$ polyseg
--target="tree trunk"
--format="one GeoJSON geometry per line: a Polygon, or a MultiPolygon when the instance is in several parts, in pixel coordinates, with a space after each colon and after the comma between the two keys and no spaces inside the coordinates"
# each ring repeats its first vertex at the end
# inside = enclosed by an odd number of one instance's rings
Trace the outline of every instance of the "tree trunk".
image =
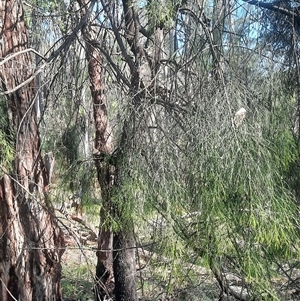
{"type": "Polygon", "coordinates": [[[135,254],[135,241],[133,235],[133,229],[129,231],[124,229],[114,234],[114,253],[114,259],[113,263],[115,274],[115,292],[117,301],[132,301],[137,300],[136,288],[135,273],[136,269],[135,254]]]}
{"type": "MultiPolygon", "coordinates": [[[[98,47],[101,43],[95,32],[93,32],[92,26],[85,26],[82,30],[83,37],[85,41],[86,51],[91,88],[94,107],[94,115],[96,135],[95,140],[95,160],[102,197],[102,206],[100,214],[100,228],[98,240],[98,251],[97,255],[98,259],[96,272],[97,284],[97,291],[102,299],[107,295],[111,294],[112,283],[114,278],[115,298],[118,301],[133,301],[137,300],[135,276],[136,278],[135,255],[135,244],[133,228],[133,223],[130,217],[124,221],[122,209],[123,204],[119,204],[112,202],[112,188],[117,186],[122,187],[122,164],[128,143],[127,139],[132,134],[126,124],[124,126],[118,152],[115,155],[111,128],[109,125],[107,106],[107,100],[105,96],[105,84],[102,72],[102,55],[98,47]],[[119,229],[114,233],[113,240],[114,251],[112,253],[112,231],[106,219],[111,215],[120,222],[119,229]]],[[[127,1],[123,1],[126,27],[128,29],[126,38],[135,57],[135,62],[130,65],[132,88],[134,107],[138,109],[141,103],[140,78],[138,68],[143,50],[139,42],[139,38],[135,36],[137,19],[134,18],[135,13],[132,7],[127,1]]],[[[135,113],[133,111],[129,118],[131,122],[133,120],[135,113]]],[[[85,7],[84,1],[78,1],[81,7],[85,7]]]]}
{"type": "MultiPolygon", "coordinates": [[[[111,210],[112,203],[111,198],[111,189],[114,184],[114,166],[111,161],[111,157],[113,152],[113,146],[112,132],[108,121],[107,102],[105,92],[105,81],[102,74],[102,55],[95,45],[99,42],[96,39],[96,34],[91,26],[85,25],[81,31],[85,42],[86,52],[86,57],[88,64],[88,69],[90,81],[90,86],[93,104],[95,128],[94,158],[98,180],[101,190],[102,205],[100,211],[100,222],[98,238],[97,264],[96,271],[96,284],[95,291],[97,300],[103,300],[107,297],[111,296],[114,290],[114,282],[112,250],[112,243],[113,239],[111,227],[108,220],[111,210]]],[[[87,7],[85,1],[78,1],[81,8],[87,7]]],[[[85,8],[81,14],[86,14],[85,8]]]]}
{"type": "MultiPolygon", "coordinates": [[[[9,174],[7,170],[1,170],[0,189],[0,214],[1,218],[0,229],[0,300],[4,301],[13,300],[31,301],[50,300],[61,300],[60,284],[61,272],[60,258],[63,252],[63,236],[55,221],[52,209],[47,203],[45,195],[48,189],[49,179],[40,152],[41,148],[34,103],[35,95],[35,85],[34,80],[16,90],[15,88],[32,76],[33,66],[29,52],[23,51],[28,48],[27,32],[23,18],[22,2],[18,0],[14,1],[0,0],[0,11],[1,29],[0,36],[0,57],[3,58],[21,51],[23,52],[10,59],[0,62],[0,73],[2,93],[6,95],[10,135],[15,152],[15,158],[11,163],[13,172],[9,174]]],[[[5,100],[2,97],[1,101],[3,106],[5,100]]]]}
{"type": "Polygon", "coordinates": [[[96,277],[98,281],[98,285],[97,290],[102,297],[106,295],[110,296],[114,288],[113,281],[112,252],[112,233],[111,226],[108,222],[108,218],[112,204],[111,197],[111,189],[114,184],[114,166],[111,161],[111,157],[113,152],[113,148],[112,135],[108,120],[107,111],[107,105],[104,88],[104,80],[102,77],[101,63],[102,59],[100,52],[93,47],[87,39],[86,47],[89,73],[91,84],[91,89],[94,107],[94,117],[96,133],[95,142],[95,149],[94,158],[97,170],[98,180],[101,190],[102,205],[100,211],[100,223],[98,239],[97,265],[96,272],[96,277]]]}
{"type": "Polygon", "coordinates": [[[223,40],[222,42],[224,26],[225,18],[225,0],[214,0],[212,25],[213,25],[212,35],[213,47],[213,54],[212,52],[213,60],[212,73],[213,77],[215,80],[219,80],[223,78],[223,74],[222,57],[222,50],[223,40]]]}

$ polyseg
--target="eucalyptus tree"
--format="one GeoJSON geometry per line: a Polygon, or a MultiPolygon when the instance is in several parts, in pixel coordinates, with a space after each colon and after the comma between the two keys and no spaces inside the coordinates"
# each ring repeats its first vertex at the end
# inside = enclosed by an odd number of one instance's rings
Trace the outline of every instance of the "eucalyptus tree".
{"type": "Polygon", "coordinates": [[[1,113],[7,114],[6,121],[4,139],[8,141],[13,151],[13,156],[6,161],[6,165],[1,165],[0,196],[1,204],[0,208],[1,224],[1,253],[0,257],[1,267],[1,276],[0,295],[1,300],[61,300],[60,282],[61,274],[60,258],[63,252],[63,237],[54,217],[53,210],[47,199],[47,195],[49,188],[49,176],[45,168],[41,154],[41,143],[37,121],[37,113],[34,104],[37,92],[34,79],[41,70],[42,66],[35,66],[30,55],[36,52],[28,45],[28,32],[24,20],[23,1],[0,1],[1,23],[1,40],[0,55],[2,59],[0,65],[1,87],[1,113]]]}

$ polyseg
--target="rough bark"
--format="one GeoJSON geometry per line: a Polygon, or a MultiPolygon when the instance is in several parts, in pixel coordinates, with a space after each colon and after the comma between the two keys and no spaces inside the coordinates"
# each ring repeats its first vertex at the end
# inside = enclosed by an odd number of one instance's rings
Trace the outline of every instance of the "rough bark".
{"type": "Polygon", "coordinates": [[[107,221],[110,211],[112,201],[110,192],[113,185],[114,177],[114,167],[110,160],[113,150],[113,145],[110,126],[109,125],[107,113],[107,103],[105,95],[104,86],[105,84],[102,76],[101,63],[102,60],[100,52],[95,49],[89,40],[87,40],[86,47],[89,73],[91,85],[91,89],[94,107],[94,117],[96,134],[95,141],[95,150],[94,157],[97,170],[98,180],[101,190],[102,206],[100,212],[100,223],[98,241],[97,263],[96,276],[99,281],[98,284],[98,291],[103,298],[106,295],[111,295],[113,288],[112,247],[112,233],[111,228],[107,221]]]}
{"type": "MultiPolygon", "coordinates": [[[[33,66],[29,52],[23,52],[12,59],[0,62],[1,91],[6,92],[6,98],[0,101],[8,101],[9,126],[13,134],[15,153],[11,175],[6,172],[0,180],[0,280],[0,300],[4,301],[13,300],[31,301],[50,300],[61,300],[60,284],[61,272],[60,260],[63,250],[63,236],[54,219],[52,208],[48,205],[45,197],[48,189],[49,179],[40,152],[40,140],[34,103],[35,93],[35,83],[32,81],[13,92],[8,92],[31,77],[34,71],[33,66]]],[[[11,54],[24,50],[28,48],[26,27],[23,18],[23,10],[21,1],[0,0],[0,57],[4,58],[11,54]]]]}
{"type": "MultiPolygon", "coordinates": [[[[144,51],[140,41],[140,28],[137,14],[133,6],[129,1],[122,0],[126,27],[126,40],[134,56],[134,60],[129,56],[120,40],[121,39],[112,20],[112,27],[120,44],[119,45],[129,67],[131,74],[131,82],[130,91],[132,95],[133,104],[133,108],[124,124],[118,149],[117,154],[113,153],[113,144],[107,111],[107,101],[105,97],[105,85],[102,73],[101,41],[99,42],[93,32],[91,27],[85,26],[82,31],[85,42],[92,96],[94,105],[94,116],[96,133],[95,142],[95,159],[102,196],[102,208],[100,214],[101,225],[104,222],[104,227],[100,227],[98,243],[98,261],[96,275],[99,280],[98,289],[101,298],[110,294],[110,290],[113,277],[115,285],[115,300],[133,301],[137,300],[136,289],[135,244],[133,226],[133,222],[126,211],[126,219],[124,222],[123,212],[121,207],[125,204],[117,204],[112,202],[112,187],[122,187],[122,163],[125,159],[128,143],[128,139],[132,138],[135,121],[135,115],[141,107],[143,96],[143,83],[140,75],[139,68],[144,51]],[[119,228],[114,232],[113,239],[114,243],[113,260],[113,271],[111,267],[112,259],[111,231],[107,224],[105,227],[105,221],[109,215],[113,215],[114,219],[120,222],[119,228]]],[[[78,1],[81,7],[85,6],[83,1],[78,1]]],[[[105,6],[104,10],[107,11],[109,8],[105,6]]]]}
{"type": "Polygon", "coordinates": [[[132,301],[137,300],[136,288],[135,273],[136,268],[135,255],[135,241],[133,235],[133,230],[130,231],[123,229],[122,230],[114,234],[114,259],[113,263],[115,274],[115,293],[117,301],[132,301]]]}
{"type": "MultiPolygon", "coordinates": [[[[94,158],[98,180],[101,190],[102,206],[100,210],[100,222],[98,238],[97,264],[96,271],[96,285],[95,290],[97,300],[102,300],[112,295],[114,288],[114,281],[112,251],[112,239],[113,241],[112,231],[107,219],[110,214],[112,204],[111,197],[111,189],[114,184],[114,166],[111,161],[111,157],[113,152],[113,142],[111,129],[109,124],[107,106],[107,101],[105,93],[105,81],[102,73],[102,56],[100,51],[94,46],[98,43],[96,40],[96,34],[90,26],[86,25],[82,27],[82,33],[86,49],[86,57],[88,64],[88,68],[93,105],[93,111],[95,127],[94,158]]],[[[86,7],[85,1],[77,1],[82,8],[86,7]]],[[[86,13],[83,8],[82,14],[86,13]]]]}

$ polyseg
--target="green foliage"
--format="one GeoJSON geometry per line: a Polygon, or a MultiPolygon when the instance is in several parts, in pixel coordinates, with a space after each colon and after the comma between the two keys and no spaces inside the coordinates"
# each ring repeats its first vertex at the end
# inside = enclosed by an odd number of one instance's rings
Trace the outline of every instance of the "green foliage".
{"type": "MultiPolygon", "coordinates": [[[[249,112],[239,129],[234,127],[232,121],[234,110],[226,103],[226,96],[218,92],[214,97],[218,100],[218,108],[209,100],[202,100],[206,105],[206,115],[202,113],[201,107],[186,117],[186,129],[176,128],[175,139],[165,122],[163,135],[157,137],[158,144],[153,148],[149,147],[142,155],[134,153],[130,162],[131,172],[131,182],[123,195],[131,194],[136,201],[137,214],[142,214],[144,220],[155,219],[159,221],[151,234],[153,241],[157,242],[155,250],[168,258],[172,258],[166,268],[174,270],[174,277],[179,280],[186,271],[177,268],[177,258],[181,258],[181,262],[195,252],[203,264],[210,268],[212,264],[237,271],[250,286],[254,295],[267,294],[275,301],[277,297],[272,288],[272,279],[276,274],[275,263],[280,262],[287,263],[298,257],[299,242],[298,219],[299,209],[289,188],[287,174],[298,157],[297,146],[287,122],[290,102],[281,100],[274,105],[271,112],[259,106],[249,112]],[[175,271],[181,271],[181,276],[175,271]]],[[[234,94],[227,97],[232,99],[236,97],[236,91],[228,90],[234,94]]]]}
{"type": "MultiPolygon", "coordinates": [[[[79,298],[85,300],[89,298],[93,298],[93,273],[92,269],[93,267],[91,263],[87,261],[87,257],[83,256],[82,252],[85,252],[82,250],[73,250],[73,252],[67,251],[68,254],[66,255],[65,264],[63,265],[61,287],[62,285],[62,293],[65,298],[70,299],[77,299],[79,298]]],[[[92,254],[89,258],[93,258],[92,254]]]]}
{"type": "Polygon", "coordinates": [[[65,132],[62,137],[62,143],[64,147],[65,157],[67,158],[68,164],[71,164],[75,162],[79,159],[79,154],[80,134],[80,129],[75,125],[67,128],[65,132]]]}
{"type": "Polygon", "coordinates": [[[130,232],[133,230],[133,221],[132,219],[134,214],[134,210],[137,193],[139,189],[136,184],[130,178],[126,176],[126,167],[121,171],[122,175],[118,175],[117,181],[111,192],[111,200],[113,204],[113,209],[110,216],[112,225],[114,231],[119,231],[120,229],[127,230],[130,232]],[[122,180],[119,179],[122,178],[122,180]]]}
{"type": "MultiPolygon", "coordinates": [[[[24,16],[24,20],[26,24],[27,27],[31,28],[32,26],[36,26],[37,22],[41,15],[46,16],[50,16],[51,14],[61,17],[65,16],[66,12],[66,6],[64,2],[65,1],[57,0],[46,1],[40,0],[36,0],[31,2],[30,9],[29,10],[27,6],[24,6],[25,13],[24,16]]],[[[43,20],[42,22],[44,26],[48,26],[47,21],[43,20]]],[[[65,26],[62,21],[59,25],[63,28],[65,26]]],[[[35,33],[38,34],[39,36],[39,33],[35,33]]]]}
{"type": "Polygon", "coordinates": [[[0,173],[0,178],[3,174],[4,171],[6,173],[11,171],[12,166],[12,162],[14,158],[14,151],[13,136],[12,131],[10,128],[8,116],[7,111],[6,103],[5,99],[0,99],[0,164],[1,168],[0,173]]]}
{"type": "MultiPolygon", "coordinates": [[[[224,49],[220,49],[222,70],[221,80],[214,82],[210,72],[213,65],[212,51],[220,47],[212,42],[199,24],[204,12],[210,17],[210,11],[202,4],[193,12],[193,7],[186,3],[186,18],[181,16],[178,36],[180,43],[184,43],[185,53],[178,52],[175,64],[167,61],[165,55],[161,55],[162,66],[153,83],[139,109],[136,124],[132,125],[134,134],[122,146],[127,152],[123,163],[117,166],[119,172],[115,187],[110,191],[113,210],[107,213],[106,220],[101,222],[116,231],[133,227],[142,242],[151,244],[151,250],[158,256],[150,261],[154,271],[163,284],[162,289],[171,294],[179,286],[192,280],[199,281],[199,274],[188,267],[222,268],[237,273],[249,284],[254,295],[264,294],[274,300],[277,298],[272,289],[272,279],[277,276],[276,262],[286,263],[299,258],[299,205],[295,201],[299,192],[299,149],[289,120],[295,103],[282,81],[286,78],[278,71],[278,65],[254,53],[262,53],[261,49],[253,50],[256,37],[245,37],[252,29],[249,14],[237,12],[238,20],[232,19],[231,25],[226,28],[228,21],[224,22],[228,37],[220,36],[220,44],[225,44],[224,49]],[[234,112],[243,105],[247,110],[247,116],[239,128],[233,126],[234,112]],[[187,14],[190,9],[195,15],[187,14]]],[[[100,205],[92,203],[96,176],[92,160],[86,164],[79,148],[88,123],[82,121],[90,114],[88,105],[84,101],[91,96],[85,90],[87,73],[80,53],[83,49],[72,45],[66,54],[68,67],[59,66],[61,72],[51,84],[57,99],[48,104],[52,112],[45,121],[53,130],[45,134],[49,142],[43,146],[56,152],[60,168],[57,188],[64,194],[82,189],[84,204],[88,204],[90,210],[98,210],[100,205]]],[[[107,62],[103,56],[103,68],[111,64],[106,91],[111,94],[108,116],[112,126],[115,142],[122,133],[122,120],[128,120],[127,112],[132,112],[132,100],[127,96],[131,87],[124,87],[120,74],[131,82],[130,71],[112,36],[100,22],[101,32],[99,39],[103,36],[109,39],[104,48],[110,57],[107,62]]],[[[154,1],[147,1],[146,10],[150,34],[157,28],[172,28],[180,4],[187,1],[154,1]]],[[[59,1],[42,2],[39,9],[46,14],[60,11],[63,4],[59,1]]],[[[10,162],[9,139],[0,134],[0,154],[10,162]]],[[[146,53],[155,53],[149,40],[144,44],[146,53]]],[[[72,32],[67,23],[59,25],[61,32],[72,32]]],[[[71,294],[72,288],[69,283],[63,283],[64,289],[71,294]]],[[[105,10],[100,10],[99,19],[105,19],[105,10]]],[[[164,40],[167,45],[170,33],[166,30],[164,40]]],[[[81,272],[80,267],[74,271],[83,276],[86,271],[81,272]]],[[[142,57],[142,61],[149,61],[149,57],[142,57]]],[[[75,291],[78,296],[83,296],[80,291],[75,291]]],[[[167,53],[162,45],[161,53],[167,53]]],[[[55,37],[52,32],[51,46],[55,37]]],[[[230,17],[226,7],[225,15],[230,17]]],[[[144,36],[140,42],[143,47],[144,36]]],[[[71,17],[76,19],[77,12],[71,17]]]]}
{"type": "Polygon", "coordinates": [[[293,201],[293,197],[286,188],[286,184],[283,179],[284,173],[297,155],[295,145],[291,139],[290,135],[276,134],[272,137],[264,137],[257,126],[250,126],[246,124],[236,131],[228,129],[230,134],[226,137],[220,136],[220,143],[215,140],[195,145],[192,158],[195,162],[192,171],[194,182],[202,183],[197,190],[196,201],[199,213],[197,220],[196,233],[193,237],[192,242],[197,237],[202,238],[201,242],[205,246],[201,246],[193,242],[196,248],[206,248],[209,256],[217,257],[230,256],[237,266],[243,267],[242,273],[245,278],[256,287],[266,287],[270,280],[268,275],[272,259],[287,261],[297,256],[297,246],[290,243],[298,238],[297,206],[293,201]],[[215,237],[213,244],[209,237],[215,237]],[[213,248],[214,254],[210,253],[213,248]]]}
{"type": "Polygon", "coordinates": [[[162,28],[168,27],[166,28],[172,27],[174,22],[174,18],[176,11],[175,7],[176,7],[178,1],[166,0],[162,2],[163,1],[156,0],[152,0],[147,3],[148,19],[149,29],[151,33],[155,28],[159,27],[162,28]]]}
{"type": "Polygon", "coordinates": [[[0,130],[0,164],[1,168],[0,173],[0,178],[3,174],[4,171],[6,173],[11,171],[11,165],[14,158],[14,151],[13,147],[9,141],[7,140],[7,136],[2,132],[0,130]]]}

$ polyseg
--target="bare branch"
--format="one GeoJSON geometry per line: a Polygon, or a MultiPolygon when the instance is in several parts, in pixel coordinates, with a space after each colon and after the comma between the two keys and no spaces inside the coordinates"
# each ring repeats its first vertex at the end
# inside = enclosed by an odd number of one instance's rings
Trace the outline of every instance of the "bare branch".
{"type": "Polygon", "coordinates": [[[249,5],[254,5],[259,7],[268,9],[275,12],[278,12],[289,17],[291,17],[295,20],[300,21],[300,15],[298,11],[291,7],[292,8],[283,7],[276,1],[275,1],[272,3],[263,2],[256,0],[242,0],[246,3],[251,4],[249,5]]]}
{"type": "Polygon", "coordinates": [[[87,22],[92,12],[94,6],[96,2],[96,0],[91,0],[90,4],[85,15],[82,17],[80,21],[77,25],[73,31],[66,39],[57,50],[54,51],[47,60],[47,62],[51,62],[59,55],[61,51],[68,48],[77,37],[77,34],[81,29],[87,22]]]}
{"type": "Polygon", "coordinates": [[[129,55],[123,42],[119,31],[112,16],[103,0],[101,2],[106,13],[110,21],[114,35],[115,35],[118,45],[120,48],[123,56],[125,60],[129,66],[130,70],[134,70],[135,68],[134,62],[132,58],[129,55]]]}
{"type": "Polygon", "coordinates": [[[17,86],[16,86],[12,89],[2,92],[0,92],[0,96],[5,95],[11,94],[32,81],[38,74],[42,72],[42,71],[46,65],[47,64],[43,64],[34,74],[17,86]]]}
{"type": "Polygon", "coordinates": [[[47,59],[44,56],[32,48],[27,48],[29,49],[25,49],[12,54],[7,56],[0,61],[0,66],[4,64],[8,61],[19,55],[29,52],[33,52],[34,53],[40,57],[44,60],[47,59]]]}
{"type": "Polygon", "coordinates": [[[1,281],[7,292],[10,296],[12,299],[12,300],[17,301],[17,300],[12,294],[8,288],[5,284],[3,280],[0,278],[1,281]]]}

